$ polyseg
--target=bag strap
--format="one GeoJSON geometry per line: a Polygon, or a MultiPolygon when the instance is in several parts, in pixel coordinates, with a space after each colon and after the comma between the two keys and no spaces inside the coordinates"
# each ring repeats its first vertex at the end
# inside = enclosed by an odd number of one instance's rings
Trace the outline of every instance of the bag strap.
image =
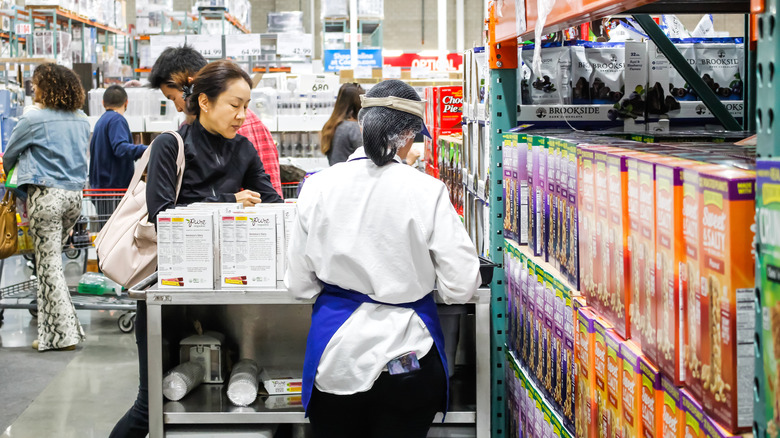
{"type": "MultiPolygon", "coordinates": [[[[172,130],[168,130],[160,134],[171,134],[177,140],[178,146],[178,150],[176,162],[177,170],[176,199],[177,199],[182,185],[185,163],[184,143],[180,134],[176,131],[172,130]]],[[[147,149],[140,158],[134,174],[128,187],[128,191],[133,191],[140,181],[147,169],[152,147],[159,136],[158,136],[147,149]]]]}

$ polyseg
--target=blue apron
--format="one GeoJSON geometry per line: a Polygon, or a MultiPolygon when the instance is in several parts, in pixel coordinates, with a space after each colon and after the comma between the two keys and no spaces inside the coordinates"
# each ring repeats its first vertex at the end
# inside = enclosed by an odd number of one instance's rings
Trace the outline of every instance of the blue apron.
{"type": "Polygon", "coordinates": [[[371,303],[397,306],[414,310],[424,323],[432,337],[442,363],[447,384],[447,396],[444,413],[448,412],[449,388],[448,366],[445,354],[443,333],[440,324],[436,305],[432,293],[413,303],[391,304],[377,302],[364,294],[344,289],[337,286],[323,283],[324,287],[313,306],[310,330],[308,336],[303,370],[302,399],[307,418],[309,413],[309,404],[313,390],[315,378],[322,354],[333,336],[359,306],[364,303],[371,303]]]}

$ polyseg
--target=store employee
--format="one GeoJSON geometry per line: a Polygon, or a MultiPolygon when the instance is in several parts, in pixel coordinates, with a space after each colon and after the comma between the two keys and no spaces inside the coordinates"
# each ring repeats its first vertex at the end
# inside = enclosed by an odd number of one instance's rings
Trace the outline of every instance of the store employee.
{"type": "Polygon", "coordinates": [[[447,304],[468,302],[480,284],[479,263],[475,248],[451,204],[444,183],[403,164],[417,132],[427,133],[422,122],[424,103],[410,86],[398,80],[387,80],[373,87],[364,97],[358,119],[362,127],[364,144],[346,161],[309,177],[297,202],[297,220],[291,235],[286,285],[297,298],[315,298],[304,366],[303,400],[316,437],[425,437],[436,412],[446,409],[447,369],[442,336],[432,292],[435,285],[447,304]]]}

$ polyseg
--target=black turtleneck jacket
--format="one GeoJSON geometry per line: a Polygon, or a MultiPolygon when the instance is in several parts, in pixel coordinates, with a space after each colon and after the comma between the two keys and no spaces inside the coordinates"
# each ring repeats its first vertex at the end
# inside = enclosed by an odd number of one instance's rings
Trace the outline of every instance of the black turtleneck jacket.
{"type": "Polygon", "coordinates": [[[242,189],[252,190],[259,193],[263,203],[277,203],[283,201],[274,188],[254,147],[248,139],[240,135],[230,139],[208,133],[197,119],[193,124],[182,126],[178,131],[184,140],[185,166],[181,190],[176,200],[176,159],[178,152],[178,143],[172,134],[161,134],[153,143],[147,171],[146,197],[149,221],[155,221],[157,215],[168,208],[200,202],[235,202],[235,194],[242,189]]]}

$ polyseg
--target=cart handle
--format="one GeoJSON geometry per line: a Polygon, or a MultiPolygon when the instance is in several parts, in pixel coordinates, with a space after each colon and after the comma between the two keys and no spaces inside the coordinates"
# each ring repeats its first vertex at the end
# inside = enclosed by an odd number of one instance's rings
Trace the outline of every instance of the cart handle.
{"type": "Polygon", "coordinates": [[[159,273],[155,272],[137,284],[129,288],[128,292],[128,296],[133,299],[140,300],[146,300],[146,290],[153,285],[157,283],[158,274],[159,273]]]}

